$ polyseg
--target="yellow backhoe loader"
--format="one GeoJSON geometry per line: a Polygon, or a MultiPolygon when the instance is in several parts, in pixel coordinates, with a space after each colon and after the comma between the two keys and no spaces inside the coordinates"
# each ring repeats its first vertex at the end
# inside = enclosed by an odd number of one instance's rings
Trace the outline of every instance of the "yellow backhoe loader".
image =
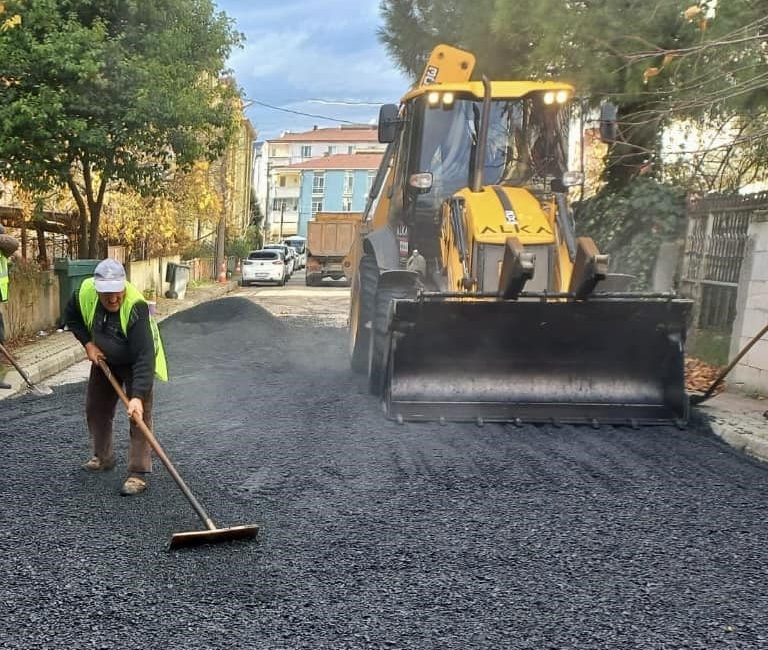
{"type": "MultiPolygon", "coordinates": [[[[569,197],[570,188],[583,182],[582,173],[569,170],[569,159],[574,158],[569,128],[573,120],[574,89],[569,84],[547,81],[472,81],[473,55],[442,44],[433,50],[420,82],[396,105],[382,106],[378,126],[379,140],[389,144],[369,196],[355,257],[360,260],[353,277],[350,319],[350,354],[353,370],[367,372],[371,392],[381,397],[387,416],[399,420],[601,423],[638,425],[687,422],[689,405],[685,390],[683,345],[692,302],[667,294],[626,292],[626,276],[608,273],[608,260],[588,237],[576,237],[569,197]]],[[[603,124],[606,134],[614,127],[607,118],[603,124]]]]}

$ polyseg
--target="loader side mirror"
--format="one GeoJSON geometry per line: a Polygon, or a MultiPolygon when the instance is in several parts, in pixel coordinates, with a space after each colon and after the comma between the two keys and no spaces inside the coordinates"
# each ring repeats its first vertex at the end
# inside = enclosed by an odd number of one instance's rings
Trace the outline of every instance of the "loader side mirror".
{"type": "Polygon", "coordinates": [[[396,139],[399,122],[398,114],[399,112],[398,106],[394,104],[382,105],[379,112],[378,129],[378,139],[380,143],[391,143],[396,139]]]}
{"type": "Polygon", "coordinates": [[[618,107],[608,101],[601,106],[600,123],[600,138],[602,142],[611,144],[617,140],[618,132],[618,107]]]}

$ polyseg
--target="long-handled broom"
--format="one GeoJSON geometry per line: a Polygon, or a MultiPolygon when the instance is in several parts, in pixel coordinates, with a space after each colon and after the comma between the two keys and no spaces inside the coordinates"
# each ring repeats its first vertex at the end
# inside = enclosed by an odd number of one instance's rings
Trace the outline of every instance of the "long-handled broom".
{"type": "Polygon", "coordinates": [[[4,345],[0,344],[0,351],[15,368],[28,387],[35,395],[44,396],[52,394],[53,390],[48,386],[33,383],[27,374],[7,349],[4,345]]]}
{"type": "Polygon", "coordinates": [[[768,323],[737,353],[734,358],[725,368],[721,370],[717,377],[703,394],[693,394],[689,396],[689,401],[691,405],[698,405],[711,398],[724,379],[753,346],[768,332],[768,323]]]}
{"type": "MultiPolygon", "coordinates": [[[[195,546],[207,543],[215,543],[234,540],[255,538],[258,532],[258,525],[248,525],[225,528],[217,527],[183,480],[160,445],[153,433],[140,417],[132,419],[140,429],[152,448],[207,528],[206,530],[174,533],[169,544],[169,550],[190,546],[195,546]]],[[[100,359],[99,366],[109,380],[122,402],[127,406],[129,401],[125,393],[105,362],[100,359]]]]}

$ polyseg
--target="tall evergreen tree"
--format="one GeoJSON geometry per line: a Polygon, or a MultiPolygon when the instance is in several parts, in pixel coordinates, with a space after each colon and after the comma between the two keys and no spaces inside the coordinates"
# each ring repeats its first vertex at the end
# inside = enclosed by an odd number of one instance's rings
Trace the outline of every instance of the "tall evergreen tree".
{"type": "Polygon", "coordinates": [[[728,114],[735,109],[765,107],[768,70],[765,51],[767,20],[764,2],[749,0],[693,4],[657,0],[650,3],[639,0],[583,0],[576,2],[547,0],[381,0],[383,24],[379,35],[398,65],[416,77],[431,46],[441,41],[471,50],[478,57],[477,71],[499,78],[558,78],[574,82],[579,92],[597,101],[606,99],[618,104],[622,140],[612,148],[606,178],[613,187],[622,186],[653,162],[658,151],[660,129],[673,117],[685,116],[711,120],[728,114]]]}

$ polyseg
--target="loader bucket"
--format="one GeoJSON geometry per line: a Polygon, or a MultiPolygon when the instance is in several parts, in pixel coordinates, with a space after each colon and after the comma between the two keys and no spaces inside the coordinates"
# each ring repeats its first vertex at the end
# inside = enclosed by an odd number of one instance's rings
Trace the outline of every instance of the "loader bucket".
{"type": "Polygon", "coordinates": [[[666,298],[595,298],[585,301],[467,299],[424,297],[416,300],[394,300],[391,312],[387,382],[384,389],[384,404],[388,417],[399,420],[535,422],[649,425],[687,422],[688,398],[685,391],[683,346],[691,301],[666,298]]]}

